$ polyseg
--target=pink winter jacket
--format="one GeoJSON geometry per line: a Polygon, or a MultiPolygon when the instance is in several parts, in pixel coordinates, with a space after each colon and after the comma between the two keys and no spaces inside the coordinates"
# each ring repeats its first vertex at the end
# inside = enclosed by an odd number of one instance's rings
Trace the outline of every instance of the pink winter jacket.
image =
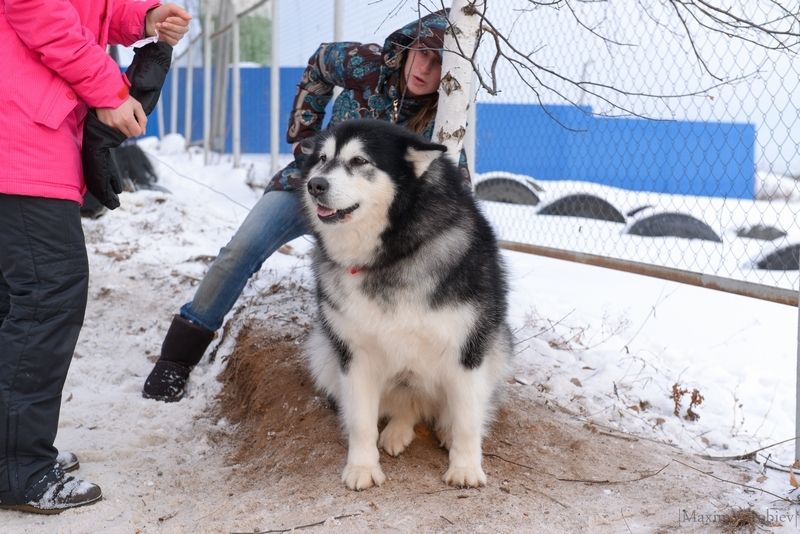
{"type": "Polygon", "coordinates": [[[0,0],[0,193],[72,200],[81,204],[85,190],[80,155],[83,123],[88,108],[116,108],[127,99],[129,82],[106,52],[106,44],[130,45],[143,36],[146,11],[159,5],[159,0],[0,0]]]}

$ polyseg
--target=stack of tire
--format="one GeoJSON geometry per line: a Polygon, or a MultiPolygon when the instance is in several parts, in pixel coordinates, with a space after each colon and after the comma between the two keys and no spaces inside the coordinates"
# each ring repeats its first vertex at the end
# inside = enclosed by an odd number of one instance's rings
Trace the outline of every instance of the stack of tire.
{"type": "MultiPolygon", "coordinates": [[[[607,200],[592,194],[576,193],[561,197],[537,209],[536,214],[586,218],[628,224],[627,234],[648,237],[674,237],[722,243],[722,239],[709,224],[691,215],[675,212],[658,212],[650,205],[639,207],[624,214],[607,200]]],[[[539,194],[545,189],[532,180],[502,173],[485,176],[476,184],[475,195],[480,200],[520,205],[537,206],[541,201],[539,194]]],[[[755,268],[769,270],[800,270],[800,243],[778,248],[760,259],[753,262],[755,268]]],[[[787,233],[770,225],[758,224],[740,229],[735,233],[740,238],[772,241],[785,237],[787,233]]]]}

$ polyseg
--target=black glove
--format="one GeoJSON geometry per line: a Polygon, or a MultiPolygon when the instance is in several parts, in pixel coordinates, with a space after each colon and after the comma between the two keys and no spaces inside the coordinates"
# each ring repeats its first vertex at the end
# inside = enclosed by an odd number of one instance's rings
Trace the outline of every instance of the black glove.
{"type": "MultiPolygon", "coordinates": [[[[94,110],[90,110],[85,121],[82,150],[83,172],[87,188],[102,204],[112,210],[120,205],[118,195],[122,190],[122,181],[111,151],[122,143],[127,137],[121,132],[100,122],[94,110]]],[[[140,102],[146,114],[150,114],[155,107],[171,63],[172,47],[165,42],[155,42],[136,49],[134,58],[126,73],[131,85],[130,94],[140,102]]]]}
{"type": "Polygon", "coordinates": [[[104,124],[97,118],[95,110],[91,109],[87,115],[84,127],[82,155],[84,179],[88,190],[97,200],[108,208],[112,210],[120,206],[118,194],[122,192],[122,184],[119,170],[111,154],[111,150],[120,145],[126,138],[120,131],[104,124]]]}
{"type": "Polygon", "coordinates": [[[150,114],[155,107],[171,64],[173,47],[164,42],[157,42],[148,44],[135,50],[135,55],[125,74],[131,83],[130,94],[140,102],[146,114],[150,114]]]}

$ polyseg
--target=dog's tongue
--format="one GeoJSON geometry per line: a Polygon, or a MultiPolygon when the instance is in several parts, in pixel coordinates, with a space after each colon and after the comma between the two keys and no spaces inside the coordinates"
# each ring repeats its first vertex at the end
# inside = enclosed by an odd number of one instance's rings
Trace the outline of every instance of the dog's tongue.
{"type": "Polygon", "coordinates": [[[323,217],[328,217],[334,214],[335,210],[330,208],[319,205],[317,205],[317,212],[318,216],[323,217]]]}

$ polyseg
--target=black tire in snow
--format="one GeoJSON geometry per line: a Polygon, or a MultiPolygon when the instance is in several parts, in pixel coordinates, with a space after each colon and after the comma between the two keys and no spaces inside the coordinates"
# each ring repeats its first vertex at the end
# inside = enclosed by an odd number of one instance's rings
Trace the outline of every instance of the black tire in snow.
{"type": "Polygon", "coordinates": [[[708,224],[692,216],[680,213],[669,212],[652,215],[635,222],[628,230],[628,234],[651,237],[675,237],[706,240],[716,242],[723,242],[717,234],[708,224]]]}
{"type": "Polygon", "coordinates": [[[739,228],[735,234],[739,237],[762,240],[767,241],[771,241],[787,235],[787,233],[777,228],[767,225],[757,224],[752,226],[739,228]]]}
{"type": "Polygon", "coordinates": [[[759,269],[768,270],[776,270],[793,271],[800,270],[798,255],[800,252],[800,244],[794,244],[776,250],[760,260],[756,264],[759,269]]]}
{"type": "Polygon", "coordinates": [[[539,204],[540,200],[532,188],[522,182],[507,178],[498,178],[485,179],[475,184],[475,197],[480,200],[532,206],[539,204]]]}
{"type": "Polygon", "coordinates": [[[607,201],[599,197],[588,194],[573,194],[558,199],[539,210],[539,215],[555,215],[590,218],[615,222],[625,223],[625,218],[620,211],[607,201]]]}

